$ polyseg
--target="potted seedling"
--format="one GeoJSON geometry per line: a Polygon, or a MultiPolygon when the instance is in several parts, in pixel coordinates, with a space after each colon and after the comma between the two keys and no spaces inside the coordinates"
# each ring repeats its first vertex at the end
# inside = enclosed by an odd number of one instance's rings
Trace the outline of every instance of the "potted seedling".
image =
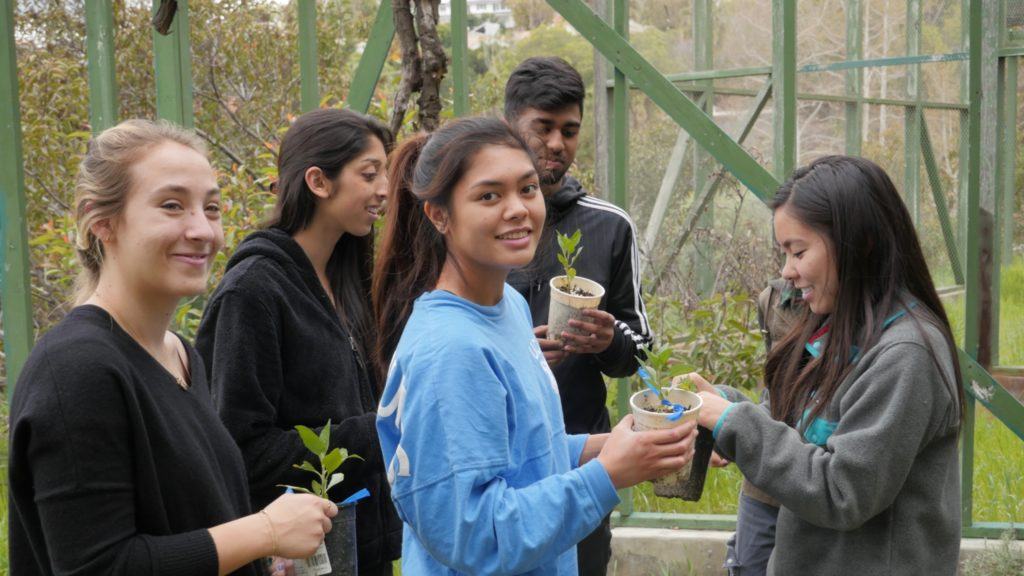
{"type": "MultiPolygon", "coordinates": [[[[637,357],[640,367],[637,373],[644,385],[641,390],[631,396],[630,401],[635,430],[669,429],[692,420],[696,420],[702,405],[702,397],[692,392],[671,386],[672,378],[693,371],[687,366],[673,362],[672,356],[674,349],[669,345],[649,351],[646,359],[637,357]]],[[[713,445],[713,438],[709,430],[699,426],[695,454],[693,460],[678,471],[653,481],[653,492],[661,497],[673,497],[691,501],[700,500],[713,445]]]]}
{"type": "MultiPolygon", "coordinates": [[[[359,498],[351,498],[340,504],[338,513],[332,522],[334,526],[316,552],[309,558],[295,561],[295,576],[353,576],[357,575],[356,520],[355,501],[359,498]]],[[[327,500],[329,490],[344,480],[344,474],[337,471],[348,458],[363,459],[357,455],[348,453],[346,449],[338,447],[330,450],[330,435],[331,423],[329,419],[319,434],[304,425],[295,426],[305,447],[317,457],[320,466],[315,466],[307,460],[292,467],[309,472],[315,476],[310,488],[286,485],[279,485],[292,491],[313,494],[327,500]]]]}
{"type": "Polygon", "coordinates": [[[570,236],[557,232],[557,240],[559,247],[558,261],[562,264],[565,274],[551,279],[549,283],[551,296],[548,323],[548,339],[561,341],[563,332],[583,335],[582,330],[570,326],[569,320],[587,321],[582,312],[587,309],[597,309],[605,292],[604,288],[598,283],[586,278],[577,276],[574,265],[582,250],[580,245],[581,231],[577,230],[570,236]]]}

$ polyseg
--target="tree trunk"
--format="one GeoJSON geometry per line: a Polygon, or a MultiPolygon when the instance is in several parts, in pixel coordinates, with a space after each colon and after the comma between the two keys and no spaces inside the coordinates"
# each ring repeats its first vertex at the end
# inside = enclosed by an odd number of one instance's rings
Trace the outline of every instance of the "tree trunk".
{"type": "Polygon", "coordinates": [[[439,126],[441,112],[443,107],[440,92],[441,83],[447,70],[447,57],[437,31],[439,0],[392,0],[394,13],[395,33],[399,40],[402,57],[402,76],[395,98],[390,122],[393,133],[397,136],[401,130],[408,111],[410,99],[414,93],[419,93],[417,124],[418,129],[433,131],[439,126]],[[415,14],[412,7],[415,3],[415,14]]]}

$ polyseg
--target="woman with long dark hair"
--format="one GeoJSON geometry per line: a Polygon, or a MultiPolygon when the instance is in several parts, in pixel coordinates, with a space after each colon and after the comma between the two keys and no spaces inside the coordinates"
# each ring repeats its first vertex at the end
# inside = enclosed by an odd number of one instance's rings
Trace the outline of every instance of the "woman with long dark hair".
{"type": "Polygon", "coordinates": [[[262,510],[252,515],[241,454],[214,410],[203,364],[191,345],[167,328],[181,299],[204,293],[213,260],[223,244],[220,193],[202,141],[192,133],[164,122],[129,119],[93,137],[79,168],[75,195],[76,247],[81,269],[75,308],[36,344],[20,376],[11,405],[10,467],[10,568],[12,574],[166,576],[263,575],[260,559],[273,555],[308,557],[321,543],[337,507],[313,495],[286,495],[261,503],[262,510]]]}
{"type": "Polygon", "coordinates": [[[377,120],[348,110],[320,109],[300,116],[283,136],[278,161],[277,203],[271,225],[246,237],[230,259],[224,278],[209,301],[195,343],[210,369],[216,403],[221,417],[244,454],[253,501],[257,506],[281,493],[280,484],[308,484],[309,474],[293,467],[310,457],[294,427],[299,424],[318,430],[331,421],[331,443],[363,458],[348,460],[341,469],[346,479],[331,490],[331,498],[338,501],[365,486],[372,495],[356,505],[359,574],[391,574],[391,562],[399,554],[401,525],[391,505],[374,422],[379,389],[367,359],[374,339],[370,308],[373,225],[380,215],[385,197],[387,151],[393,141],[388,130],[377,120]]]}
{"type": "Polygon", "coordinates": [[[718,451],[737,464],[749,482],[781,503],[768,574],[956,574],[960,534],[960,486],[957,447],[964,397],[958,358],[947,316],[936,292],[908,212],[887,174],[878,166],[863,158],[828,156],[797,170],[778,190],[772,202],[776,240],[786,255],[783,276],[800,290],[806,309],[791,331],[768,354],[765,378],[770,398],[770,415],[725,386],[716,390],[696,374],[688,375],[702,390],[701,425],[713,430],[718,451]]]}
{"type": "Polygon", "coordinates": [[[506,124],[496,119],[472,118],[453,122],[432,134],[408,138],[394,155],[390,171],[389,216],[374,277],[374,302],[378,325],[378,367],[388,378],[379,409],[378,427],[396,507],[406,526],[403,550],[404,574],[514,574],[577,575],[576,543],[592,531],[618,501],[615,490],[676,470],[692,459],[695,426],[687,424],[671,430],[633,432],[629,415],[609,434],[568,436],[565,431],[557,385],[533,333],[529,309],[523,297],[504,282],[510,270],[531,262],[546,218],[537,169],[526,145],[506,124]]]}

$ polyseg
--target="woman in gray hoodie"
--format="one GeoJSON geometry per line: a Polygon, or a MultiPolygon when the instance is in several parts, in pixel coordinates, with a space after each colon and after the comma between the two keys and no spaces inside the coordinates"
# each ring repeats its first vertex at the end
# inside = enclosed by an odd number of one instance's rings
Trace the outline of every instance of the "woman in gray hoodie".
{"type": "Polygon", "coordinates": [[[828,156],[797,170],[778,190],[772,202],[776,240],[787,257],[782,275],[798,289],[808,307],[789,333],[770,351],[765,372],[770,407],[765,411],[725,386],[712,387],[697,374],[688,375],[704,398],[699,424],[713,430],[718,451],[735,464],[752,484],[781,503],[769,574],[956,574],[961,524],[958,443],[964,394],[957,356],[947,316],[937,295],[908,212],[890,179],[878,165],[858,157],[828,156]]]}

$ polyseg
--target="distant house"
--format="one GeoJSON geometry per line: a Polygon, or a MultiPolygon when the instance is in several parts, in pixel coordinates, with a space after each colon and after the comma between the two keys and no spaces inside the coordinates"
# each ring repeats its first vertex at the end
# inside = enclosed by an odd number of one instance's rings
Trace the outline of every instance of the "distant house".
{"type": "MultiPolygon", "coordinates": [[[[496,22],[507,28],[511,28],[513,24],[512,12],[504,0],[466,0],[467,6],[467,14],[480,17],[487,17],[486,19],[496,22]]],[[[451,4],[450,0],[441,0],[439,7],[439,11],[441,22],[446,23],[451,21],[451,4]]]]}

